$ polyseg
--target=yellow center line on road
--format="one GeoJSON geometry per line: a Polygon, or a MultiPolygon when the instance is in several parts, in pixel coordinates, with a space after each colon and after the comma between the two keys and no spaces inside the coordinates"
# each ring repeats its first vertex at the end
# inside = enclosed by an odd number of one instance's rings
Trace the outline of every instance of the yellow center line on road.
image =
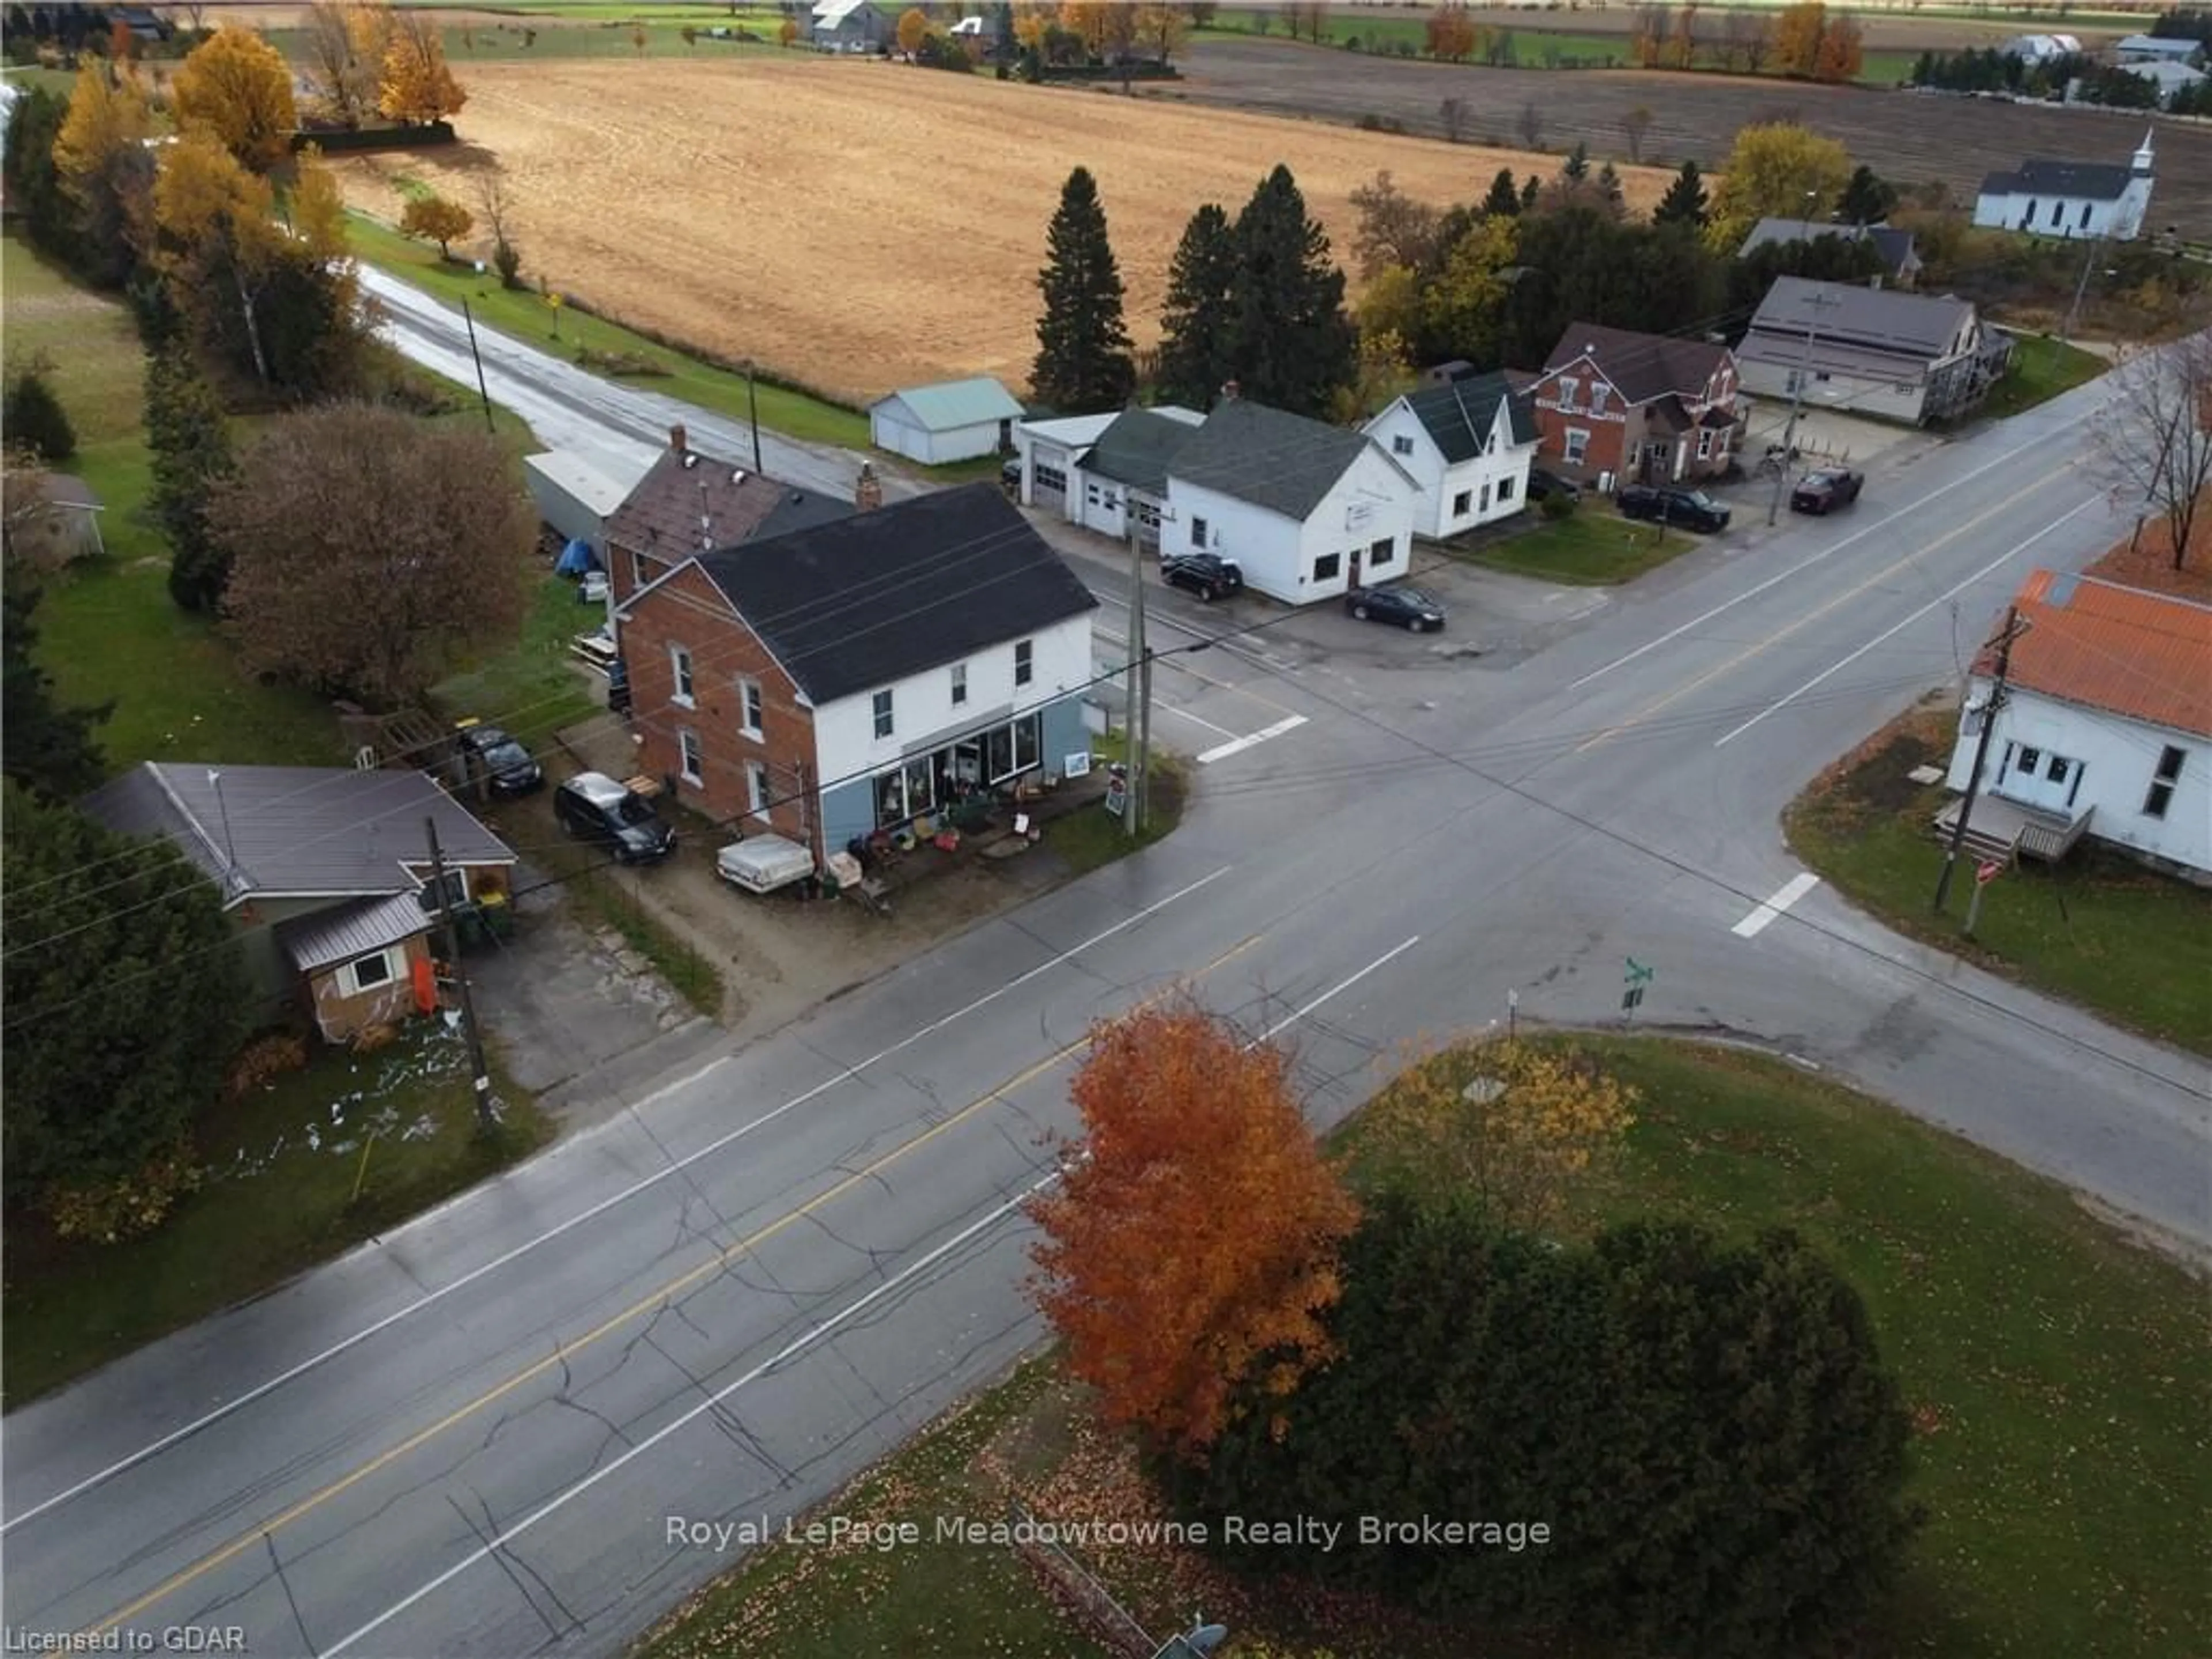
{"type": "Polygon", "coordinates": [[[1707,684],[1729,672],[1935,551],[1971,532],[1997,514],[2016,507],[2023,496],[2051,483],[2065,481],[2069,468],[2041,475],[2023,491],[2000,501],[1941,537],[1897,560],[1860,583],[1650,704],[1627,720],[1602,730],[1577,746],[1572,753],[1582,754],[1650,722],[1655,716],[1707,684]]]}
{"type": "MultiPolygon", "coordinates": [[[[793,1225],[992,1105],[1060,1065],[1090,1044],[1087,1033],[976,1097],[945,1120],[899,1145],[887,1153],[635,1302],[572,1342],[512,1375],[443,1417],[212,1552],[79,1634],[84,1643],[107,1632],[234,1559],[405,1456],[632,1322],[659,1310],[793,1225]]],[[[1135,1004],[1132,1012],[1152,1006],[1244,953],[1265,937],[1264,933],[1249,936],[1190,975],[1135,1004]]]]}

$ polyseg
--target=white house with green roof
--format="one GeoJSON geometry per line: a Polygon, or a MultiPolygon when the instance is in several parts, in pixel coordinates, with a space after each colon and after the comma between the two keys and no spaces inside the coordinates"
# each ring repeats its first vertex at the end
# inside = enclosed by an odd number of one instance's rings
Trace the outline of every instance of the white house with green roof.
{"type": "Polygon", "coordinates": [[[1024,416],[1024,407],[1001,384],[987,375],[902,389],[870,406],[871,441],[878,447],[927,465],[940,465],[994,454],[1012,447],[1013,424],[1024,416]]]}
{"type": "Polygon", "coordinates": [[[1421,534],[1438,540],[1525,510],[1528,475],[1540,438],[1531,399],[1512,388],[1502,374],[1492,373],[1458,379],[1401,396],[1368,422],[1364,429],[1420,483],[1423,492],[1417,528],[1421,534]]]}

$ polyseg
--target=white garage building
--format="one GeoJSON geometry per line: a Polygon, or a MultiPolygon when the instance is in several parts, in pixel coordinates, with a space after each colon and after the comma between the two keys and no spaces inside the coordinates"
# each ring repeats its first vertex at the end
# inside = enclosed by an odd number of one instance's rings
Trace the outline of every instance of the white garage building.
{"type": "Polygon", "coordinates": [[[939,465],[990,455],[1011,446],[1013,423],[1024,415],[1023,406],[994,378],[975,377],[898,390],[870,407],[871,440],[876,447],[927,465],[939,465]]]}

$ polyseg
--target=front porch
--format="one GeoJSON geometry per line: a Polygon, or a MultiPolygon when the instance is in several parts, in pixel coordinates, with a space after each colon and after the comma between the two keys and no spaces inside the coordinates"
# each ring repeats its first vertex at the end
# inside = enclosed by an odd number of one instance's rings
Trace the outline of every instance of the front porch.
{"type": "MultiPolygon", "coordinates": [[[[2055,864],[2063,860],[2088,829],[2094,808],[2086,809],[2077,817],[2026,805],[1987,791],[1978,797],[1961,848],[1978,857],[2010,863],[2021,855],[2055,864]]],[[[1936,835],[1947,840],[1954,833],[1965,799],[1954,796],[1934,817],[1936,835]]]]}

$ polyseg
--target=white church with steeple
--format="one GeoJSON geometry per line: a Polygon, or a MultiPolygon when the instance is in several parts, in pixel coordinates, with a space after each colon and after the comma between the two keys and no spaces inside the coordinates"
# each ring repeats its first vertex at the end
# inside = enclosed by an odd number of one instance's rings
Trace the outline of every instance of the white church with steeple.
{"type": "Polygon", "coordinates": [[[2144,232],[2154,181],[2154,134],[2148,131],[2128,167],[2042,159],[2027,160],[2014,172],[1990,173],[1981,186],[1972,222],[1978,227],[2012,229],[2043,237],[2133,239],[2144,232]]]}

